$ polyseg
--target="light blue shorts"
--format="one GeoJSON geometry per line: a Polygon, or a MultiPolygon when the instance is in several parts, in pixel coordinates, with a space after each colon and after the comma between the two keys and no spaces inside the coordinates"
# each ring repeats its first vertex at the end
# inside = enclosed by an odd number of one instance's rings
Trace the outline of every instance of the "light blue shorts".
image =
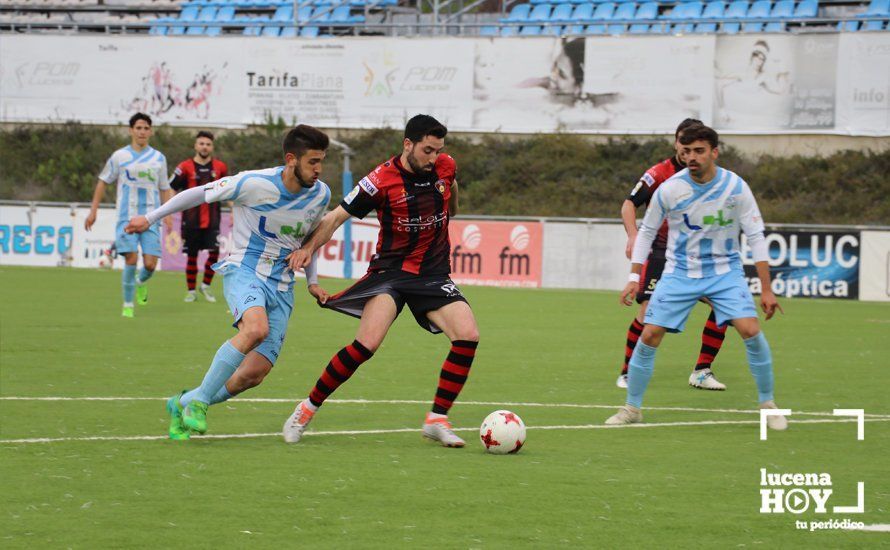
{"type": "Polygon", "coordinates": [[[160,257],[162,254],[160,235],[160,225],[157,223],[153,225],[146,231],[142,233],[137,233],[127,234],[124,230],[129,221],[119,221],[116,227],[115,247],[118,254],[134,253],[138,252],[140,247],[144,255],[151,255],[160,257]]]}
{"type": "Polygon", "coordinates": [[[260,280],[252,269],[219,263],[213,266],[214,270],[223,274],[223,282],[224,294],[234,319],[233,326],[237,328],[238,323],[247,309],[254,307],[264,307],[268,318],[269,331],[265,340],[254,350],[265,357],[274,365],[277,360],[286,335],[289,320],[293,307],[293,290],[282,291],[260,280]]]}
{"type": "Polygon", "coordinates": [[[757,317],[757,311],[747,283],[742,274],[736,271],[722,275],[697,279],[688,278],[681,275],[667,274],[660,279],[650,300],[645,315],[645,323],[665,327],[671,332],[682,332],[692,309],[701,298],[706,298],[711,302],[718,325],[724,325],[733,319],[757,317]]]}

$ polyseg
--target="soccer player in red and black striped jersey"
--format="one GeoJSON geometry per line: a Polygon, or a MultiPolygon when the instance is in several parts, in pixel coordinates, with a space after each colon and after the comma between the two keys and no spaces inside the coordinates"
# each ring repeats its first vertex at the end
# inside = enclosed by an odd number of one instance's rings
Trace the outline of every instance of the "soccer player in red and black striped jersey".
{"type": "MultiPolygon", "coordinates": [[[[194,302],[196,298],[197,259],[200,250],[209,250],[205,264],[201,292],[208,302],[216,302],[210,288],[214,273],[212,267],[219,259],[218,237],[220,228],[220,203],[214,202],[186,210],[182,215],[181,232],[183,239],[183,250],[187,255],[186,278],[188,292],[184,302],[194,302]]],[[[214,135],[207,131],[198,131],[194,146],[195,154],[192,158],[181,162],[176,168],[170,182],[171,187],[177,192],[204,185],[227,176],[228,169],[225,163],[213,157],[214,145],[214,135]]]]}
{"type": "Polygon", "coordinates": [[[359,182],[334,211],[327,214],[311,238],[291,255],[291,267],[297,269],[307,265],[315,251],[329,240],[336,229],[351,216],[362,218],[375,209],[380,225],[377,248],[366,275],[350,288],[329,298],[323,306],[361,319],[355,340],[335,354],[307,398],[301,402],[283,427],[285,442],[297,442],[314,414],[329,395],[350,378],[361,364],[371,358],[404,306],[408,306],[419,325],[434,334],[444,332],[452,344],[441,369],[437,392],[423,427],[423,435],[448,447],[463,447],[465,442],[453,432],[447,415],[467,379],[475,355],[479,334],[474,314],[460,290],[450,278],[450,245],[448,233],[449,218],[457,212],[456,161],[443,152],[447,129],[432,116],[418,114],[406,124],[402,152],[383,163],[359,182]]]}
{"type": "MultiPolygon", "coordinates": [[[[648,204],[655,191],[660,185],[685,167],[681,154],[680,136],[685,129],[702,123],[698,120],[689,118],[682,121],[675,131],[675,155],[649,168],[641,178],[622,205],[621,215],[628,236],[626,255],[630,258],[637,232],[636,219],[636,211],[638,207],[648,204]]],[[[620,388],[627,388],[627,382],[629,362],[643,329],[643,322],[648,302],[665,267],[668,229],[666,220],[657,235],[641,275],[639,290],[636,299],[641,306],[637,315],[628,329],[623,367],[615,384],[620,388]]],[[[725,390],[726,386],[717,380],[711,369],[713,362],[723,343],[727,327],[717,325],[715,316],[712,310],[703,330],[700,354],[694,370],[689,379],[689,386],[711,390],[725,390]]]]}

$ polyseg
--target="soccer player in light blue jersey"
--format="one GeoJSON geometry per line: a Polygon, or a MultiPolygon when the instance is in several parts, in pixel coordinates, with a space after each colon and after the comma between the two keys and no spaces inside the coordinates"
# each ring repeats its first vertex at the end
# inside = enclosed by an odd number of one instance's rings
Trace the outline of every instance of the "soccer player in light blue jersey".
{"type": "MultiPolygon", "coordinates": [[[[144,214],[157,208],[175,194],[168,183],[166,156],[149,146],[149,140],[152,134],[152,122],[150,117],[143,113],[136,113],[129,120],[131,144],[114,152],[107,161],[97,180],[90,212],[85,221],[85,230],[90,231],[96,220],[99,205],[102,200],[107,185],[116,185],[117,220],[115,242],[116,251],[125,257],[125,265],[122,276],[123,304],[122,316],[130,318],[134,317],[134,297],[145,306],[148,296],[146,283],[153,274],[162,251],[159,224],[156,223],[142,234],[125,234],[124,229],[131,217],[144,214]],[[139,248],[143,253],[143,269],[136,275],[139,248]]],[[[165,219],[169,231],[171,221],[165,219]]]]}
{"type": "MultiPolygon", "coordinates": [[[[642,422],[642,399],[653,372],[656,351],[666,332],[679,332],[683,330],[690,312],[702,297],[710,300],[719,326],[731,322],[744,340],[750,369],[756,383],[760,408],[777,408],[774,402],[774,382],[770,347],[761,331],[754,302],[743,273],[739,237],[741,232],[745,233],[762,287],[760,304],[768,321],[781,308],[771,288],[763,220],[753,194],[745,181],[731,171],[718,167],[718,134],[705,125],[696,125],[683,130],[679,139],[687,166],[660,186],[653,195],[633,248],[631,274],[620,299],[624,305],[630,306],[638,291],[641,269],[663,220],[667,219],[669,230],[664,274],[650,300],[645,316],[645,326],[630,361],[626,405],[605,422],[611,426],[642,422]]],[[[781,430],[787,428],[787,420],[782,416],[768,416],[768,427],[781,430]]]]}
{"type": "MultiPolygon", "coordinates": [[[[260,384],[278,359],[293,306],[294,271],[289,267],[287,256],[302,246],[304,238],[316,228],[326,211],[331,193],[327,185],[319,179],[329,140],[326,134],[310,126],[300,125],[288,132],[283,145],[285,165],[269,169],[244,172],[183,191],[159,208],[131,219],[126,229],[127,234],[143,234],[162,217],[207,203],[230,200],[233,204],[233,249],[230,255],[212,268],[223,276],[224,293],[238,333],[221,345],[199,387],[171,397],[166,404],[170,417],[169,435],[171,439],[187,439],[192,432],[203,433],[207,430],[206,414],[209,405],[219,403],[260,384]]],[[[315,256],[305,269],[309,293],[323,304],[329,296],[317,283],[315,256]]]]}

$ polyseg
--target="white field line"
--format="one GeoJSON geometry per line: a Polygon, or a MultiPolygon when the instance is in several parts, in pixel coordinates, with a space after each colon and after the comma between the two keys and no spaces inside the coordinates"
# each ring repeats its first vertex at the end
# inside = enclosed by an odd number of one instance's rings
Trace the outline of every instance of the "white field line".
{"type": "MultiPolygon", "coordinates": [[[[706,426],[721,425],[758,425],[760,420],[730,420],[726,421],[699,421],[648,423],[615,426],[600,424],[566,425],[527,426],[528,430],[580,430],[603,429],[634,429],[668,427],[706,426]]],[[[98,436],[76,437],[0,439],[0,444],[21,444],[67,442],[110,441],[156,441],[169,439],[163,435],[149,435],[147,436],[98,436]]],[[[342,436],[373,435],[407,433],[420,433],[420,429],[414,428],[379,429],[373,430],[306,431],[305,436],[342,436]]],[[[219,434],[199,436],[192,436],[192,439],[237,439],[275,437],[281,437],[281,432],[268,432],[266,433],[219,434]]],[[[807,420],[791,420],[791,424],[819,424],[856,422],[856,419],[811,419],[807,420]]],[[[454,431],[473,432],[479,428],[455,428],[454,431]]],[[[889,422],[890,418],[869,419],[868,422],[889,422]]]]}
{"type": "MultiPolygon", "coordinates": [[[[564,408],[595,409],[615,409],[621,404],[584,404],[562,403],[514,402],[481,401],[458,401],[458,405],[479,406],[564,408]]],[[[135,401],[167,401],[167,397],[133,397],[121,396],[99,397],[73,397],[51,396],[30,397],[24,396],[2,396],[0,401],[135,401]]],[[[646,406],[645,410],[663,411],[746,414],[759,415],[759,409],[736,409],[646,406]]],[[[349,404],[391,404],[400,405],[429,404],[430,400],[381,400],[359,399],[328,399],[326,403],[349,404]]],[[[234,403],[242,402],[249,403],[285,403],[296,404],[299,400],[291,398],[235,398],[234,403]]],[[[809,412],[793,410],[793,415],[834,417],[833,412],[809,412]]],[[[890,414],[865,414],[865,417],[878,418],[890,418],[890,414]]]]}

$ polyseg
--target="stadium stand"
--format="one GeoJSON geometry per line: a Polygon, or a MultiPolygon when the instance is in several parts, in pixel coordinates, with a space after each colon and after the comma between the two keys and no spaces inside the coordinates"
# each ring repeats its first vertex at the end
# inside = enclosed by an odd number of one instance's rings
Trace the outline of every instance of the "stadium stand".
{"type": "Polygon", "coordinates": [[[550,36],[620,34],[770,33],[887,31],[890,18],[890,0],[673,0],[637,2],[632,0],[555,0],[503,1],[499,12],[482,12],[483,0],[468,0],[467,5],[441,0],[311,0],[99,0],[0,0],[0,32],[147,33],[160,36],[211,36],[234,35],[270,37],[323,37],[349,35],[414,35],[431,33],[490,37],[507,36],[550,36]]]}

